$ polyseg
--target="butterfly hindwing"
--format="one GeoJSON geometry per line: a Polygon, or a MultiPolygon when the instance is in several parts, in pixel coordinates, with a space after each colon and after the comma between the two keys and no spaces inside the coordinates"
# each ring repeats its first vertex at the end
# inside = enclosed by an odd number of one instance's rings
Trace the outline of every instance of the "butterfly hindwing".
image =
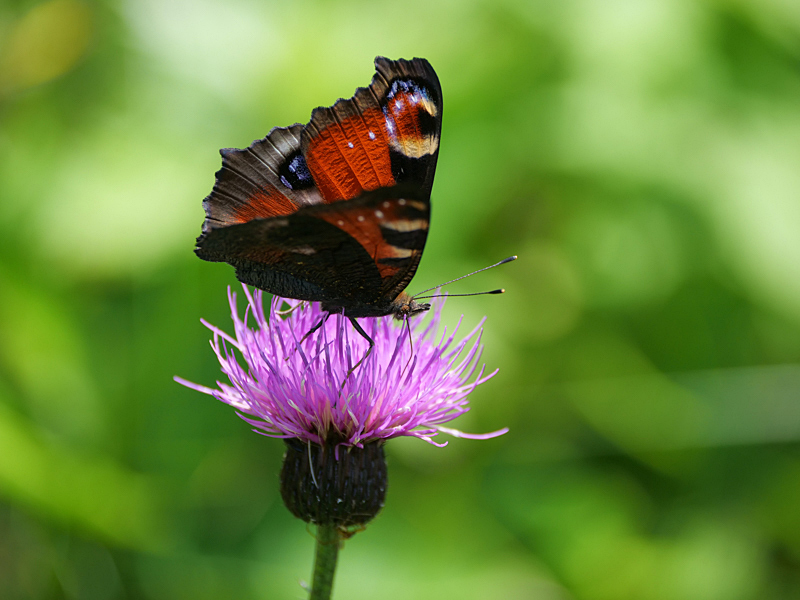
{"type": "Polygon", "coordinates": [[[237,277],[242,281],[281,296],[314,301],[328,301],[351,299],[357,295],[372,298],[379,296],[381,280],[372,258],[356,240],[341,229],[301,210],[291,215],[269,219],[261,219],[209,232],[200,257],[209,260],[215,260],[221,257],[236,268],[237,277]],[[358,287],[353,286],[353,282],[360,282],[358,287]]]}
{"type": "Polygon", "coordinates": [[[429,211],[429,203],[408,186],[394,186],[365,193],[353,200],[307,207],[290,215],[258,220],[209,231],[198,254],[207,261],[223,260],[234,266],[241,281],[282,296],[352,306],[382,306],[396,297],[415,274],[427,236],[429,211]]]}

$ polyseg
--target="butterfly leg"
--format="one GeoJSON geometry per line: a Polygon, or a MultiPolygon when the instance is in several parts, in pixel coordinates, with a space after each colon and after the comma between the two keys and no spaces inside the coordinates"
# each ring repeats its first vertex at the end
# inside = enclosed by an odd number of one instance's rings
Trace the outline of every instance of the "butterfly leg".
{"type": "MultiPolygon", "coordinates": [[[[290,352],[294,352],[300,344],[301,344],[310,336],[315,332],[322,327],[322,326],[330,316],[330,313],[327,313],[298,341],[296,347],[290,352]]],[[[290,356],[286,356],[284,360],[289,360],[290,356]]]]}
{"type": "Polygon", "coordinates": [[[349,370],[346,379],[345,377],[345,381],[349,375],[353,373],[356,368],[370,355],[374,347],[374,342],[358,323],[355,318],[349,317],[350,322],[359,334],[367,340],[369,344],[369,348],[362,358],[349,370]]]}
{"type": "Polygon", "coordinates": [[[407,314],[404,319],[408,336],[408,339],[410,347],[410,353],[409,358],[403,370],[404,374],[406,369],[407,369],[412,360],[414,355],[413,343],[412,334],[411,336],[409,317],[407,314]]]}
{"type": "Polygon", "coordinates": [[[301,339],[298,343],[299,344],[303,342],[311,335],[319,329],[320,329],[330,316],[330,313],[326,313],[317,324],[314,325],[301,339]]]}
{"type": "Polygon", "coordinates": [[[280,310],[276,311],[276,314],[282,317],[290,315],[295,310],[299,307],[305,303],[302,301],[298,303],[285,310],[280,310]]]}

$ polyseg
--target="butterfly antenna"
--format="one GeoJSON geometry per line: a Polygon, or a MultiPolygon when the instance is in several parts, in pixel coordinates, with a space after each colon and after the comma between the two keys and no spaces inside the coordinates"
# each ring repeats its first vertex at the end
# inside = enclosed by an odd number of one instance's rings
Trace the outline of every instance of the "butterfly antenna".
{"type": "MultiPolygon", "coordinates": [[[[492,265],[480,269],[447,282],[422,291],[413,296],[412,299],[420,299],[420,295],[433,290],[455,282],[476,274],[513,261],[517,259],[517,255],[513,255],[502,260],[492,265]]],[[[473,294],[459,294],[459,296],[464,296],[486,294],[495,294],[502,293],[505,291],[501,289],[488,292],[481,292],[473,294]]]]}
{"type": "Polygon", "coordinates": [[[375,344],[373,340],[363,329],[353,317],[347,317],[352,325],[361,336],[369,342],[369,346],[366,352],[357,363],[350,368],[345,377],[342,383],[342,388],[339,390],[343,389],[344,385],[351,374],[363,363],[365,359],[369,357],[373,350],[375,344]]]}
{"type": "Polygon", "coordinates": [[[500,288],[494,290],[481,292],[458,294],[439,294],[427,296],[415,296],[414,299],[427,299],[445,296],[449,297],[460,297],[481,295],[494,294],[500,294],[505,293],[505,288],[500,288]]]}

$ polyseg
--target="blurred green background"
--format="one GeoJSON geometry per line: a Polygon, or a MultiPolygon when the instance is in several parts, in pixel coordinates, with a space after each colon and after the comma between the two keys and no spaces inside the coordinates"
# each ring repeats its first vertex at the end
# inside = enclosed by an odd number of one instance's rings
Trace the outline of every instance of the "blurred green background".
{"type": "Polygon", "coordinates": [[[336,598],[707,600],[800,598],[800,3],[795,0],[491,0],[467,2],[265,2],[254,0],[54,0],[43,2],[5,0],[0,12],[0,599],[173,600],[303,598],[313,553],[312,533],[283,507],[277,491],[282,442],[255,435],[230,407],[173,383],[173,374],[208,385],[220,376],[201,317],[230,330],[225,287],[236,282],[230,266],[201,262],[192,251],[222,147],[244,147],[276,125],[289,125],[371,81],[373,56],[428,58],[438,72],[444,92],[444,123],[429,245],[410,291],[423,289],[516,252],[518,262],[451,286],[452,293],[506,286],[506,296],[451,300],[445,321],[487,316],[484,360],[501,374],[473,394],[473,411],[453,425],[476,433],[510,425],[510,434],[492,441],[453,440],[442,450],[410,438],[389,443],[390,490],[383,514],[344,546],[335,588],[336,598]]]}

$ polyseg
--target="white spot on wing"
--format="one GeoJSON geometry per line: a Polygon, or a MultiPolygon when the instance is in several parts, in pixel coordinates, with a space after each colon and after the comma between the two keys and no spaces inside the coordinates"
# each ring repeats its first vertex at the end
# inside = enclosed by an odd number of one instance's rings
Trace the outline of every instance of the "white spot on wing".
{"type": "Polygon", "coordinates": [[[382,211],[378,210],[375,211],[375,215],[378,219],[382,219],[384,218],[384,214],[382,211]]]}
{"type": "Polygon", "coordinates": [[[265,230],[276,229],[274,228],[285,227],[289,225],[289,221],[286,219],[276,219],[274,218],[264,222],[262,226],[265,230]]]}
{"type": "Polygon", "coordinates": [[[348,147],[352,149],[354,146],[355,145],[351,142],[348,142],[348,147]]]}
{"type": "Polygon", "coordinates": [[[376,139],[376,135],[371,131],[369,131],[368,135],[370,140],[374,140],[376,139]]]}
{"type": "Polygon", "coordinates": [[[338,220],[337,223],[339,226],[343,226],[344,225],[344,221],[342,220],[338,220]]]}
{"type": "Polygon", "coordinates": [[[359,222],[363,222],[365,219],[366,218],[362,215],[359,215],[357,219],[359,222]]]}

